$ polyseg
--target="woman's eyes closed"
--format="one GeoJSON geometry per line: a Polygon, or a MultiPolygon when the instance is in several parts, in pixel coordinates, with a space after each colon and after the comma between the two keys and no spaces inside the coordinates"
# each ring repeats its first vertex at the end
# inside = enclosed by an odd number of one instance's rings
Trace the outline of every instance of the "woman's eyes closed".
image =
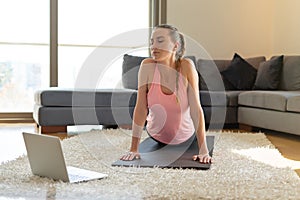
{"type": "MultiPolygon", "coordinates": [[[[165,41],[163,40],[157,40],[157,43],[163,43],[165,41]]],[[[154,43],[154,41],[152,40],[150,40],[150,44],[153,45],[154,43]]]]}

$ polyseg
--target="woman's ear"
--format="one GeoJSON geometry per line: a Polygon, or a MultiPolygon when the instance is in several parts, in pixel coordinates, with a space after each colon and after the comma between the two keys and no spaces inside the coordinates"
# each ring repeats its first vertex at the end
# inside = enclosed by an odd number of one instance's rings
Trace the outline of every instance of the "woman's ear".
{"type": "Polygon", "coordinates": [[[177,41],[174,46],[174,51],[177,51],[179,47],[179,43],[177,41]]]}

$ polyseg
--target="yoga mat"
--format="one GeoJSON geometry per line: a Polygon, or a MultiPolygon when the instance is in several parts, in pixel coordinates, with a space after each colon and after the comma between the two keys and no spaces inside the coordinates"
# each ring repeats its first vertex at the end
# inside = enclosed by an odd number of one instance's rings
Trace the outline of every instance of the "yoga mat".
{"type": "MultiPolygon", "coordinates": [[[[148,167],[171,168],[181,168],[206,169],[210,168],[211,164],[203,164],[196,161],[192,160],[193,155],[195,155],[199,153],[197,141],[195,137],[184,143],[179,145],[163,145],[156,142],[156,141],[149,137],[142,142],[139,147],[139,151],[141,155],[141,159],[136,159],[132,161],[126,161],[118,160],[112,164],[112,166],[137,167],[148,167]]],[[[214,144],[214,136],[206,136],[207,144],[210,156],[212,156],[213,152],[214,144]]]]}

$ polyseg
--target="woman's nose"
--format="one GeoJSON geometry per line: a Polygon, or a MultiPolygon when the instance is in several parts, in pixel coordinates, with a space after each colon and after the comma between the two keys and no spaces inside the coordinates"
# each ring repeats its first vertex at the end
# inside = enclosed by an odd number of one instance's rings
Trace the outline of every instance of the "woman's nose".
{"type": "Polygon", "coordinates": [[[151,50],[156,49],[157,49],[157,45],[154,43],[153,42],[150,46],[150,48],[151,50]]]}

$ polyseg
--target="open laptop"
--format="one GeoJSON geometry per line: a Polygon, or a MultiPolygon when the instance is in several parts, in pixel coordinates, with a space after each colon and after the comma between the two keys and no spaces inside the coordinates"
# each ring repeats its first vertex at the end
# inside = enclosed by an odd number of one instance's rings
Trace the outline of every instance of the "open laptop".
{"type": "Polygon", "coordinates": [[[96,179],[101,179],[108,176],[104,174],[88,170],[78,168],[69,166],[67,168],[65,161],[60,140],[58,137],[37,134],[27,133],[23,132],[23,136],[31,169],[33,174],[36,175],[51,178],[55,180],[61,180],[65,182],[75,183],[76,182],[81,182],[96,179]]]}

